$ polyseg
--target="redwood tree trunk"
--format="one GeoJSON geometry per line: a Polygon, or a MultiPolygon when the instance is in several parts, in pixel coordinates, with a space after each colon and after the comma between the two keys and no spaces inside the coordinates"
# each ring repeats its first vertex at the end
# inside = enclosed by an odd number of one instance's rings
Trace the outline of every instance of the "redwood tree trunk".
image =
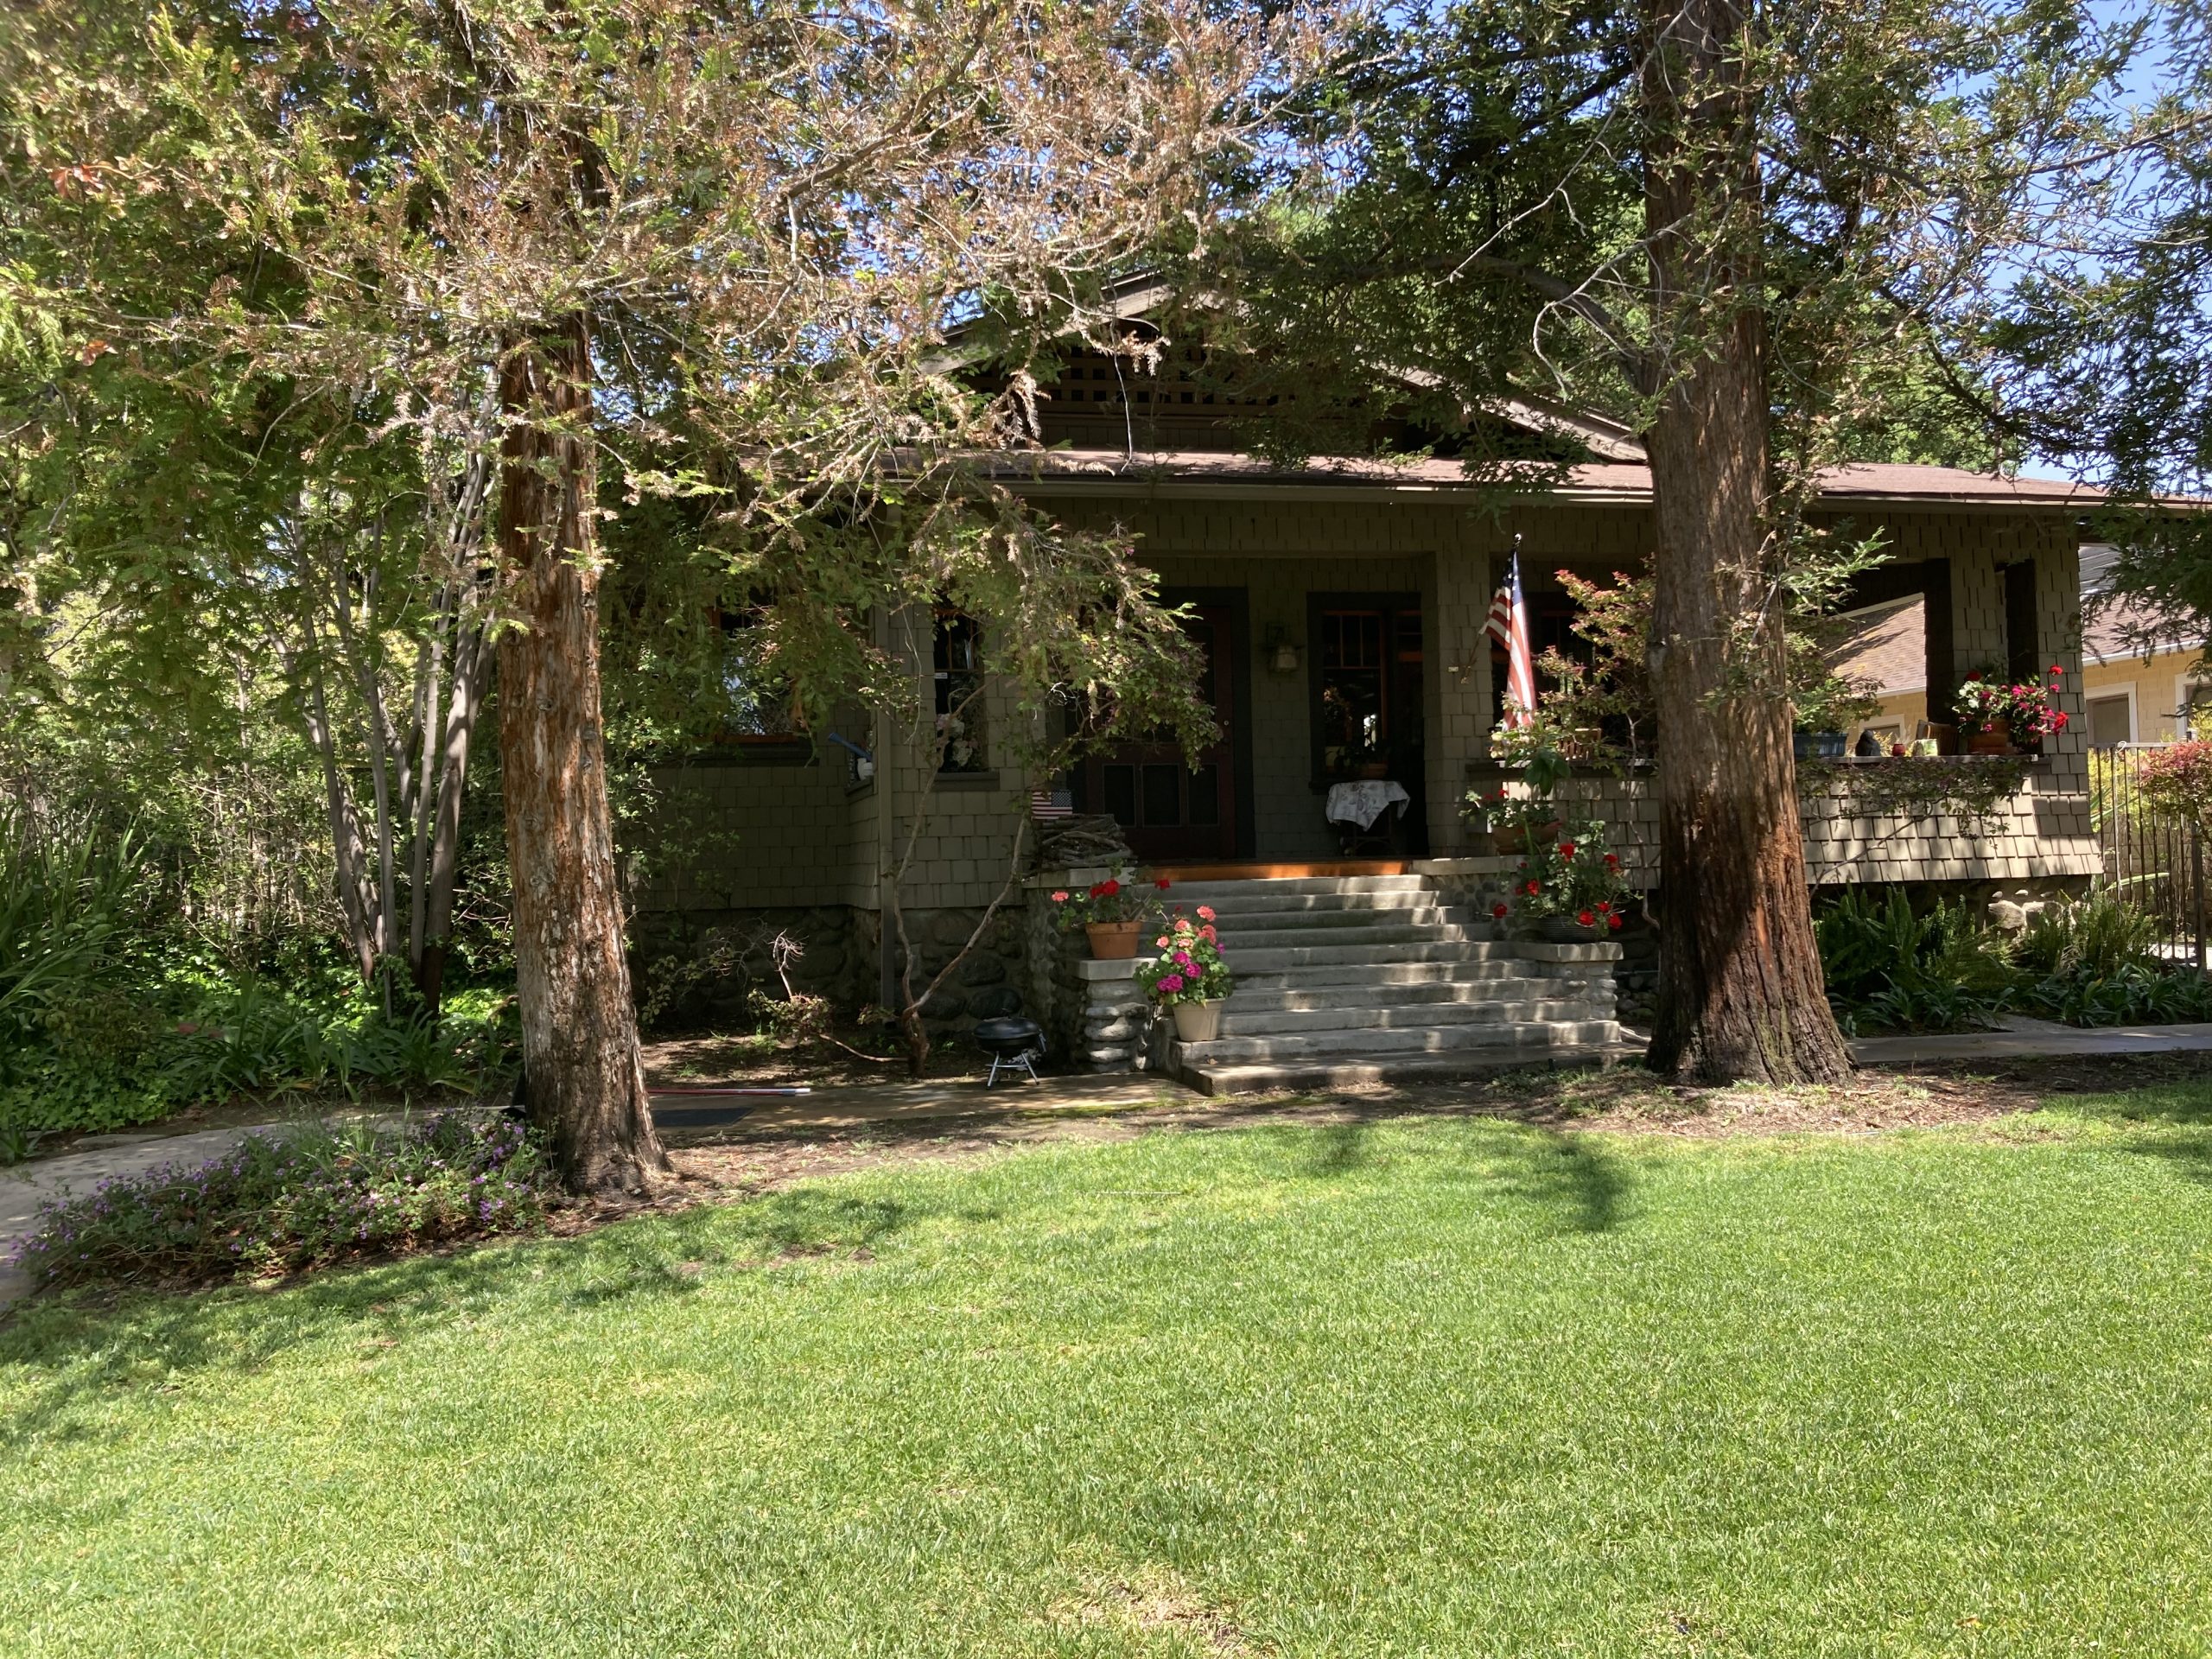
{"type": "Polygon", "coordinates": [[[1777,556],[1770,541],[1769,411],[1760,258],[1761,194],[1754,140],[1758,106],[1742,60],[1748,9],[1742,0],[1659,0],[1648,10],[1643,100],[1648,120],[1646,223],[1658,336],[1669,346],[1659,406],[1647,439],[1656,519],[1651,663],[1657,709],[1656,786],[1662,811],[1661,978],[1649,1065],[1660,1072],[1700,1081],[1830,1082],[1848,1074],[1852,1063],[1826,998],[1812,928],[1795,776],[1781,608],[1770,584],[1777,556]]]}
{"type": "Polygon", "coordinates": [[[531,1120],[550,1135],[569,1185],[579,1192],[640,1192],[670,1166],[651,1122],[626,953],[603,762],[596,613],[595,470],[589,429],[591,370],[588,327],[581,317],[541,338],[513,344],[501,367],[501,403],[510,422],[502,448],[498,537],[506,601],[498,658],[505,827],[513,888],[513,928],[527,1106],[531,1120]]]}

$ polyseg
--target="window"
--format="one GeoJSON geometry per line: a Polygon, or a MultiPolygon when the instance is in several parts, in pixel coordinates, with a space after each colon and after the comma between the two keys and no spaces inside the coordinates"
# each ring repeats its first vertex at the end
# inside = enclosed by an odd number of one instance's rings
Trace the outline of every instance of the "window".
{"type": "Polygon", "coordinates": [[[1405,605],[1321,606],[1314,611],[1315,739],[1317,775],[1323,780],[1347,778],[1378,766],[1417,772],[1421,740],[1422,622],[1417,601],[1405,605]]]}
{"type": "Polygon", "coordinates": [[[2175,731],[2176,739],[2212,738],[2212,681],[2185,674],[2177,677],[2175,731]]]}
{"type": "Polygon", "coordinates": [[[807,742],[797,720],[789,689],[768,665],[760,610],[747,601],[715,607],[715,618],[724,645],[719,676],[723,703],[713,724],[709,740],[718,746],[755,747],[804,746],[807,742]]]}
{"type": "Polygon", "coordinates": [[[2110,748],[2135,741],[2132,690],[2091,698],[2087,703],[2088,741],[2093,748],[2110,748]]]}
{"type": "Polygon", "coordinates": [[[979,772],[987,769],[984,683],[979,626],[973,619],[950,609],[938,612],[934,629],[933,675],[937,731],[944,747],[938,771],[948,773],[979,772]]]}

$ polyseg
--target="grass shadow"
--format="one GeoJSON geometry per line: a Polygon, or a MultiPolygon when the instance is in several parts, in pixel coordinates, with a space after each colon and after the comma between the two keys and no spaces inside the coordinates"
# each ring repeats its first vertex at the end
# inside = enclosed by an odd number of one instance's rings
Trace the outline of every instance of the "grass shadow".
{"type": "Polygon", "coordinates": [[[0,1450],[55,1435],[74,1439],[97,1432],[79,1408],[126,1391],[168,1389],[208,1370],[251,1374],[298,1349],[417,1336],[523,1296],[548,1294],[546,1274],[555,1273],[557,1306],[576,1311],[696,1294],[702,1265],[765,1268],[790,1256],[871,1250],[930,1211],[885,1198],[802,1189],[633,1218],[569,1238],[523,1235],[446,1251],[323,1269],[298,1280],[266,1286],[230,1285],[187,1291],[142,1288],[35,1297],[0,1325],[0,1364],[24,1368],[36,1376],[0,1425],[0,1450]]]}
{"type": "Polygon", "coordinates": [[[1510,1195],[1532,1202],[1560,1218],[1562,1230],[1586,1234],[1610,1233],[1622,1222],[1633,1183],[1627,1167],[1597,1136],[1546,1127],[1519,1128],[1501,1140],[1503,1188],[1510,1195]]]}

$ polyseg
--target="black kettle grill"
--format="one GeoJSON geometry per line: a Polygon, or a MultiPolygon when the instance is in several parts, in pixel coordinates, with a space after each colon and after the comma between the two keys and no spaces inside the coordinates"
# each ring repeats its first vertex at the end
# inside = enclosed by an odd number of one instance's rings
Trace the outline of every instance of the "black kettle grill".
{"type": "Polygon", "coordinates": [[[1018,1067],[1033,1081],[1038,1080],[1033,1061],[1043,1054],[1043,1031],[1035,1020],[1021,1017],[1001,1017],[981,1020],[974,1029],[974,1041],[992,1058],[986,1088],[995,1085],[1002,1068],[1010,1071],[1018,1067]]]}

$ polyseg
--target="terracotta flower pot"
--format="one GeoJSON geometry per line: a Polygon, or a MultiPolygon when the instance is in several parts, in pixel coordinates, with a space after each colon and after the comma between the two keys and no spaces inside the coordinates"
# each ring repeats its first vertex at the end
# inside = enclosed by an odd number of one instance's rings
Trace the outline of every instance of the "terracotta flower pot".
{"type": "Polygon", "coordinates": [[[1967,736],[1967,753],[1974,754],[1993,755],[2013,753],[2015,748],[2009,721],[1998,720],[1974,728],[1967,736]]]}
{"type": "Polygon", "coordinates": [[[1178,1039],[1186,1043],[1202,1043],[1215,1041],[1218,1035],[1222,1001],[1215,1000],[1177,1002],[1171,1006],[1178,1039]]]}
{"type": "Polygon", "coordinates": [[[1086,924],[1085,930],[1092,958],[1103,960],[1126,960],[1135,957],[1142,924],[1138,919],[1122,922],[1086,924]]]}
{"type": "MultiPolygon", "coordinates": [[[[1529,847],[1528,829],[1525,824],[1516,823],[1491,830],[1491,838],[1494,852],[1501,857],[1527,853],[1529,847]]],[[[1547,840],[1556,836],[1561,827],[1560,822],[1555,820],[1541,827],[1541,833],[1547,840]]]]}

